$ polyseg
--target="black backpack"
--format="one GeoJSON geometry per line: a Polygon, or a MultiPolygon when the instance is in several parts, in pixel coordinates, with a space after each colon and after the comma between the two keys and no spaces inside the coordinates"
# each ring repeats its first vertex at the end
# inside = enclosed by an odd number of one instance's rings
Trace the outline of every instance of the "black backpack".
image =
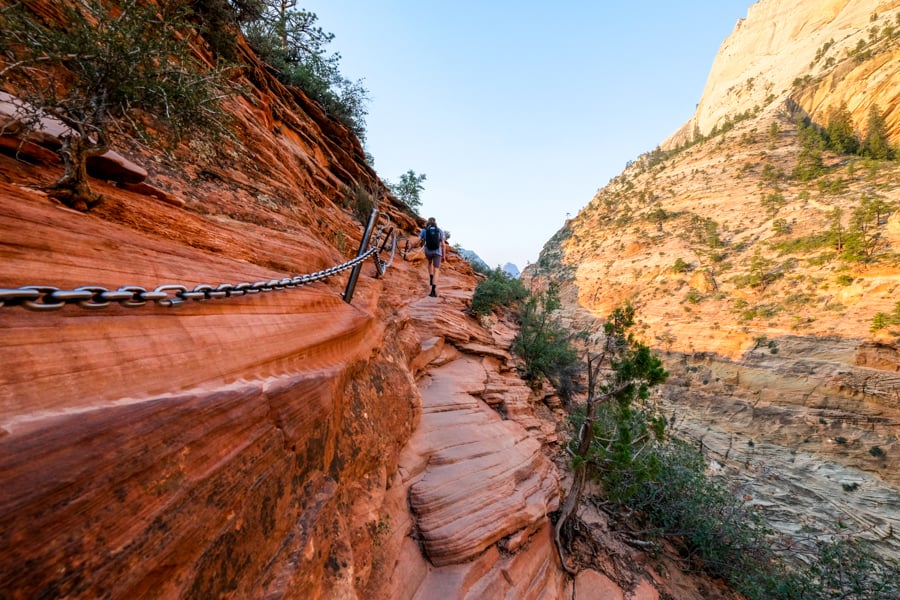
{"type": "Polygon", "coordinates": [[[439,228],[436,226],[430,226],[425,229],[425,248],[432,251],[440,249],[441,239],[441,234],[439,228]]]}

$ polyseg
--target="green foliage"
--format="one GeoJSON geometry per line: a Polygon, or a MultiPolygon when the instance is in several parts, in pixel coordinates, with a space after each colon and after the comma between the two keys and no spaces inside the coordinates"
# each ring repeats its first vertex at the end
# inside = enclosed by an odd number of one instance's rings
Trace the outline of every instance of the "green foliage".
{"type": "Polygon", "coordinates": [[[839,535],[828,541],[817,541],[812,560],[809,565],[798,570],[808,580],[805,598],[825,598],[830,599],[847,598],[871,600],[890,600],[900,597],[900,567],[895,560],[883,559],[876,554],[872,543],[860,538],[855,538],[848,535],[839,535]]]}
{"type": "Polygon", "coordinates": [[[887,243],[882,234],[882,225],[887,222],[887,217],[894,211],[895,203],[867,194],[862,198],[851,214],[850,224],[847,230],[841,250],[841,257],[846,260],[854,262],[870,262],[887,243]]]}
{"type": "Polygon", "coordinates": [[[840,274],[836,279],[837,284],[845,287],[850,285],[853,283],[854,279],[852,276],[845,274],[840,274]]]}
{"type": "Polygon", "coordinates": [[[564,400],[569,401],[577,389],[577,355],[573,345],[574,336],[563,328],[554,315],[561,306],[557,284],[551,283],[545,292],[530,296],[519,308],[520,330],[513,342],[512,351],[522,358],[525,364],[523,376],[526,380],[534,381],[543,376],[551,381],[564,400]]]}
{"type": "Polygon", "coordinates": [[[649,448],[654,447],[665,439],[666,420],[655,403],[650,401],[650,390],[665,381],[668,376],[659,357],[652,353],[648,346],[637,341],[631,331],[634,325],[635,310],[630,303],[614,310],[604,324],[605,341],[602,351],[589,359],[589,396],[584,417],[592,422],[589,438],[585,428],[580,428],[582,435],[578,443],[589,463],[595,467],[595,473],[605,484],[611,498],[620,502],[637,493],[647,479],[653,477],[656,464],[645,464],[637,459],[649,448]],[[591,443],[585,448],[585,439],[591,443]]]}
{"type": "Polygon", "coordinates": [[[786,219],[782,218],[778,218],[773,221],[773,229],[777,235],[786,235],[791,233],[792,228],[790,224],[786,219]]]}
{"type": "Polygon", "coordinates": [[[826,130],[826,136],[828,147],[838,153],[845,154],[856,154],[860,148],[860,142],[853,127],[852,116],[844,101],[838,109],[831,114],[826,130]]]}
{"type": "Polygon", "coordinates": [[[811,75],[808,74],[804,76],[798,76],[793,80],[792,85],[795,88],[800,88],[804,86],[810,82],[812,78],[811,75]]]}
{"type": "Polygon", "coordinates": [[[763,513],[743,501],[717,481],[706,475],[706,464],[700,451],[685,442],[673,440],[651,448],[638,459],[646,476],[638,487],[628,486],[634,493],[625,496],[625,505],[643,515],[661,536],[678,538],[687,545],[686,552],[701,562],[710,573],[721,577],[750,600],[819,600],[845,598],[880,600],[895,598],[899,590],[897,561],[878,557],[870,543],[847,534],[836,535],[813,529],[803,541],[781,539],[765,522],[763,513]],[[780,547],[787,548],[785,553],[778,552],[780,547]]]}
{"type": "Polygon", "coordinates": [[[833,38],[827,42],[822,45],[819,49],[817,49],[815,57],[811,66],[820,61],[826,54],[829,49],[833,46],[835,42],[833,38]]]}
{"type": "Polygon", "coordinates": [[[672,267],[672,271],[675,273],[683,273],[687,272],[691,270],[691,264],[679,257],[677,258],[672,267]]]}
{"type": "Polygon", "coordinates": [[[767,304],[761,303],[750,306],[744,301],[735,301],[735,309],[739,314],[740,321],[750,321],[759,318],[769,318],[775,316],[780,311],[780,307],[775,304],[767,304]]]}
{"type": "Polygon", "coordinates": [[[656,222],[660,224],[666,220],[671,216],[666,210],[661,207],[658,207],[653,210],[647,214],[647,219],[656,222]]]}
{"type": "MultiPolygon", "coordinates": [[[[465,257],[475,272],[487,277],[491,275],[494,271],[485,263],[479,260],[470,259],[469,257],[465,257]]],[[[463,254],[460,244],[453,245],[462,256],[463,254]]]]}
{"type": "Polygon", "coordinates": [[[763,195],[761,202],[763,208],[770,217],[774,217],[781,208],[787,204],[782,192],[776,191],[763,195]]]}
{"type": "Polygon", "coordinates": [[[263,6],[262,0],[191,0],[189,4],[195,14],[199,17],[201,34],[209,44],[215,56],[230,62],[236,61],[238,57],[237,46],[237,32],[242,24],[261,18],[263,6]]]}
{"type": "Polygon", "coordinates": [[[243,24],[243,31],[257,55],[274,69],[283,83],[300,88],[323,106],[325,110],[352,130],[361,140],[365,140],[365,119],[367,112],[368,91],[364,87],[361,80],[353,81],[346,79],[340,72],[340,57],[339,53],[327,54],[327,47],[335,37],[317,25],[318,19],[316,14],[303,9],[295,10],[296,0],[260,0],[262,7],[258,17],[243,24]]]}
{"type": "Polygon", "coordinates": [[[528,297],[528,292],[521,280],[514,278],[498,267],[488,273],[487,279],[479,282],[474,291],[471,308],[476,315],[486,315],[491,313],[495,307],[501,306],[512,307],[528,297]]]}
{"type": "MultiPolygon", "coordinates": [[[[666,421],[650,398],[649,391],[668,377],[657,357],[633,338],[634,309],[628,304],[612,313],[604,326],[605,339],[602,351],[588,360],[588,397],[584,407],[571,417],[578,434],[568,446],[573,458],[574,479],[566,504],[571,512],[570,499],[581,494],[586,469],[602,482],[606,503],[629,508],[629,514],[645,520],[650,532],[672,539],[688,560],[701,564],[708,572],[723,579],[750,600],[809,600],[847,598],[879,600],[896,597],[900,572],[896,561],[880,558],[867,543],[844,533],[838,536],[804,526],[805,539],[786,538],[775,533],[766,522],[764,513],[708,475],[702,451],[683,441],[666,435],[666,421]]],[[[778,350],[774,341],[767,344],[771,353],[778,350]]]]}
{"type": "Polygon", "coordinates": [[[779,137],[780,133],[780,127],[778,121],[773,121],[770,126],[768,131],[769,141],[769,149],[774,149],[776,143],[779,137]]]}
{"type": "Polygon", "coordinates": [[[343,203],[344,207],[350,210],[361,224],[366,225],[370,217],[372,211],[377,205],[377,201],[374,194],[365,187],[356,183],[353,187],[345,186],[343,189],[343,203]]]}
{"type": "Polygon", "coordinates": [[[769,163],[765,163],[761,172],[761,182],[770,185],[777,185],[778,182],[784,180],[785,174],[783,170],[775,167],[769,163]]]}
{"type": "Polygon", "coordinates": [[[396,184],[387,184],[392,193],[412,210],[417,213],[421,203],[421,199],[420,195],[424,188],[423,182],[428,178],[425,174],[416,174],[413,170],[409,170],[400,176],[400,181],[396,184]]]}
{"type": "Polygon", "coordinates": [[[704,296],[701,292],[695,289],[690,289],[685,296],[685,301],[686,301],[692,304],[696,304],[703,300],[704,296]]]}
{"type": "Polygon", "coordinates": [[[551,274],[558,280],[560,277],[567,276],[571,277],[573,269],[569,266],[563,264],[562,259],[563,255],[562,246],[563,242],[572,236],[572,231],[570,223],[566,222],[544,245],[538,258],[536,265],[536,269],[538,273],[551,274]]]}
{"type": "Polygon", "coordinates": [[[4,78],[13,82],[20,102],[16,106],[19,118],[28,126],[36,127],[42,117],[51,114],[74,132],[62,137],[66,173],[56,186],[70,190],[73,202],[81,202],[91,195],[85,177],[85,162],[88,156],[105,153],[118,133],[140,134],[137,124],[147,114],[167,125],[174,139],[189,133],[206,136],[224,133],[226,116],[220,107],[220,99],[233,91],[223,70],[211,70],[194,57],[187,42],[192,34],[188,9],[175,1],[147,4],[133,0],[124,0],[114,12],[99,0],[60,4],[61,23],[50,23],[28,11],[25,4],[15,4],[0,11],[0,49],[5,63],[4,78]]]}
{"type": "Polygon", "coordinates": [[[797,158],[797,163],[793,171],[793,176],[800,181],[809,181],[826,173],[822,156],[822,152],[825,147],[825,139],[821,132],[812,124],[801,121],[798,124],[799,140],[801,148],[797,158]]]}
{"type": "Polygon", "coordinates": [[[843,224],[843,210],[839,207],[835,207],[829,214],[829,228],[824,234],[824,238],[828,244],[837,252],[842,252],[846,239],[846,230],[843,224]]]}
{"type": "Polygon", "coordinates": [[[696,215],[692,215],[691,220],[691,229],[694,241],[705,245],[711,249],[721,248],[724,244],[718,231],[718,223],[714,220],[709,218],[696,215]]]}
{"type": "Polygon", "coordinates": [[[769,541],[770,531],[765,525],[760,513],[733,496],[720,484],[704,475],[705,462],[700,452],[684,442],[673,440],[640,456],[642,471],[649,474],[633,492],[623,498],[628,506],[647,515],[648,521],[664,536],[681,536],[691,553],[699,559],[709,572],[726,580],[750,598],[791,598],[801,582],[776,560],[769,541]]]}
{"type": "Polygon", "coordinates": [[[826,177],[817,182],[817,188],[821,194],[839,195],[845,192],[848,188],[849,183],[841,177],[831,178],[826,177]]]}
{"type": "Polygon", "coordinates": [[[749,286],[753,288],[762,289],[780,278],[784,276],[783,267],[776,267],[772,261],[766,258],[761,254],[761,250],[758,247],[751,258],[749,271],[746,275],[735,277],[734,280],[735,285],[740,288],[749,286]]]}
{"type": "Polygon", "coordinates": [[[874,159],[887,160],[892,160],[895,156],[895,151],[889,144],[889,139],[886,122],[884,117],[879,111],[877,106],[873,105],[870,109],[867,122],[867,132],[863,142],[861,150],[863,155],[874,159]]]}
{"type": "Polygon", "coordinates": [[[874,315],[872,324],[870,328],[872,332],[887,328],[893,325],[900,325],[900,302],[897,302],[892,313],[879,312],[874,315]]]}

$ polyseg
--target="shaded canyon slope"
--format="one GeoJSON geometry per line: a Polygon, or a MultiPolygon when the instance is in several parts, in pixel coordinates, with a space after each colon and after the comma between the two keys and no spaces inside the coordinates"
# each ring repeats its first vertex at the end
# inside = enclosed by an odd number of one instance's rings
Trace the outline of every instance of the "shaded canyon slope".
{"type": "Polygon", "coordinates": [[[721,46],[695,116],[657,149],[635,159],[551,239],[524,277],[561,282],[567,317],[574,327],[595,332],[611,309],[629,300],[638,308],[640,336],[661,353],[672,376],[660,394],[677,429],[706,449],[712,459],[742,487],[745,498],[764,506],[783,530],[796,531],[810,518],[826,527],[842,522],[879,540],[887,553],[900,553],[896,532],[900,526],[900,326],[875,327],[876,316],[900,313],[900,163],[805,146],[800,121],[824,130],[835,112],[844,104],[860,139],[866,138],[870,108],[877,107],[892,145],[900,148],[900,1],[808,1],[764,0],[753,5],[721,46]],[[838,235],[861,231],[867,256],[843,257],[838,235]],[[891,207],[877,215],[860,213],[864,201],[891,207]]]}
{"type": "MultiPolygon", "coordinates": [[[[700,577],[687,577],[610,537],[609,548],[597,554],[594,567],[571,579],[560,566],[549,523],[565,489],[565,470],[555,466],[565,420],[556,396],[522,383],[509,350],[514,330],[499,318],[483,325],[465,312],[477,278],[452,249],[435,298],[429,298],[422,254],[398,251],[383,277],[369,258],[363,265],[352,303],[342,301],[348,270],[303,286],[187,302],[180,305],[76,302],[54,309],[45,298],[33,312],[8,301],[0,312],[0,598],[544,598],[731,598],[727,591],[700,577]]],[[[159,153],[125,140],[90,165],[92,186],[105,200],[87,214],[65,208],[42,191],[62,173],[52,134],[21,139],[7,127],[0,154],[0,289],[21,291],[22,286],[155,291],[172,301],[177,291],[214,290],[221,284],[278,282],[328,269],[354,257],[364,235],[357,189],[370,191],[404,247],[422,222],[387,195],[353,134],[302,93],[283,86],[241,45],[243,95],[228,100],[235,135],[217,147],[198,138],[159,153]]]]}

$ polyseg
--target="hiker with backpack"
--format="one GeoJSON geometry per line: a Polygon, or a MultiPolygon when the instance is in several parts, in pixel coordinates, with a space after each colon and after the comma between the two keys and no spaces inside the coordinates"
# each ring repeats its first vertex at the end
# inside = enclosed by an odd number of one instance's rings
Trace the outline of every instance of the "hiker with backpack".
{"type": "Polygon", "coordinates": [[[419,237],[424,248],[426,259],[428,266],[431,290],[429,295],[432,297],[437,297],[436,288],[436,282],[444,251],[445,238],[444,233],[438,226],[434,217],[430,217],[427,222],[426,226],[420,233],[419,237]]]}

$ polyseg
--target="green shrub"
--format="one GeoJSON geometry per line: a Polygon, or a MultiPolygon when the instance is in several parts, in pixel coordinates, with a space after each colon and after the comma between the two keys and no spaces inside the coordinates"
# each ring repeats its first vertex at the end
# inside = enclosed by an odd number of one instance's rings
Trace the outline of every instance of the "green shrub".
{"type": "Polygon", "coordinates": [[[892,313],[879,312],[874,315],[870,331],[875,332],[881,329],[885,329],[892,325],[900,325],[900,301],[895,306],[895,307],[892,313]]]}
{"type": "MultiPolygon", "coordinates": [[[[764,524],[761,514],[732,494],[722,485],[705,474],[706,464],[702,455],[694,446],[679,440],[672,440],[640,455],[641,472],[647,474],[640,486],[629,486],[624,496],[617,487],[614,493],[632,509],[646,515],[651,525],[664,537],[678,537],[685,543],[687,552],[698,559],[711,574],[722,578],[751,599],[796,598],[803,581],[778,560],[770,541],[773,532],[764,524]]],[[[607,480],[607,485],[617,483],[607,480]]]]}
{"type": "MultiPolygon", "coordinates": [[[[602,481],[603,498],[594,498],[612,509],[619,507],[650,535],[669,539],[690,565],[701,565],[707,572],[722,579],[749,600],[819,600],[843,598],[882,600],[897,598],[900,591],[900,570],[896,561],[880,557],[867,542],[856,537],[840,523],[831,531],[817,530],[805,522],[794,537],[776,533],[766,522],[764,509],[745,501],[742,496],[708,474],[706,461],[696,445],[667,435],[666,420],[650,397],[649,390],[667,378],[659,359],[627,332],[633,321],[632,307],[615,310],[604,326],[606,337],[602,353],[588,359],[588,392],[586,402],[570,417],[577,433],[567,448],[573,456],[572,497],[580,499],[585,479],[591,475],[602,481]]],[[[759,336],[757,342],[775,350],[775,342],[759,336]]],[[[559,518],[565,526],[572,508],[559,518]]],[[[687,370],[694,373],[699,368],[692,364],[687,370]]]]}
{"type": "Polygon", "coordinates": [[[850,285],[853,283],[854,279],[852,276],[845,274],[837,276],[836,281],[837,284],[845,287],[850,285]]]}
{"type": "Polygon", "coordinates": [[[365,142],[365,118],[367,114],[368,91],[364,88],[362,80],[352,81],[344,77],[340,71],[340,53],[329,54],[327,47],[335,37],[318,26],[318,16],[309,10],[293,8],[296,3],[247,2],[257,8],[258,12],[241,23],[241,29],[259,58],[273,69],[274,73],[282,83],[300,88],[321,105],[329,115],[333,116],[354,132],[361,141],[365,142]]]}
{"type": "MultiPolygon", "coordinates": [[[[693,445],[676,438],[645,449],[635,461],[635,472],[641,475],[640,485],[634,485],[635,477],[620,472],[617,478],[604,478],[604,484],[610,488],[610,496],[646,518],[651,530],[661,537],[678,540],[686,556],[701,563],[709,573],[722,578],[749,600],[821,600],[843,598],[874,600],[896,599],[900,590],[900,568],[896,560],[879,556],[871,543],[838,526],[833,532],[804,526],[803,540],[786,538],[774,532],[766,522],[764,512],[744,501],[706,473],[706,463],[700,451],[693,445]]],[[[847,491],[856,490],[858,483],[842,484],[847,491]]]]}
{"type": "Polygon", "coordinates": [[[554,386],[564,401],[569,402],[578,388],[579,369],[577,363],[577,354],[573,344],[575,336],[563,328],[555,317],[555,313],[560,307],[558,285],[552,282],[545,293],[530,296],[519,308],[520,330],[513,342],[512,350],[525,362],[523,376],[526,380],[535,381],[545,376],[554,386]]]}
{"type": "Polygon", "coordinates": [[[366,225],[370,217],[372,210],[378,205],[374,195],[364,186],[356,184],[354,186],[343,186],[343,206],[351,211],[361,224],[366,225]]]}
{"type": "Polygon", "coordinates": [[[703,294],[699,291],[695,289],[690,289],[685,297],[685,301],[686,301],[692,304],[696,304],[700,302],[704,298],[703,294]]]}
{"type": "Polygon", "coordinates": [[[92,192],[84,167],[89,157],[104,154],[123,132],[142,136],[144,142],[154,144],[166,141],[173,144],[190,135],[209,141],[225,135],[229,118],[221,105],[221,99],[238,92],[223,65],[212,69],[192,53],[192,21],[185,3],[173,2],[148,3],[126,0],[114,7],[99,0],[59,3],[50,11],[32,12],[34,2],[5,2],[0,10],[0,53],[3,57],[3,88],[15,90],[18,100],[14,106],[26,128],[36,127],[50,113],[78,135],[62,135],[60,156],[65,164],[64,174],[54,185],[50,194],[72,208],[87,210],[102,200],[92,192]],[[151,114],[156,134],[148,136],[138,123],[151,114]]]}
{"type": "Polygon", "coordinates": [[[818,233],[807,236],[798,238],[793,238],[778,242],[771,246],[778,250],[783,254],[788,254],[803,253],[807,252],[828,246],[831,242],[829,236],[825,233],[818,233]]]}
{"type": "Polygon", "coordinates": [[[785,218],[777,218],[773,223],[773,229],[777,235],[786,235],[792,232],[792,228],[785,218]]]}
{"type": "Polygon", "coordinates": [[[672,267],[673,272],[678,273],[683,273],[687,272],[691,270],[691,264],[678,257],[672,267]]]}
{"type": "Polygon", "coordinates": [[[493,309],[499,306],[511,307],[528,297],[528,292],[521,280],[514,278],[498,267],[489,273],[486,279],[478,283],[473,294],[471,309],[476,315],[486,315],[491,313],[493,309]]]}

